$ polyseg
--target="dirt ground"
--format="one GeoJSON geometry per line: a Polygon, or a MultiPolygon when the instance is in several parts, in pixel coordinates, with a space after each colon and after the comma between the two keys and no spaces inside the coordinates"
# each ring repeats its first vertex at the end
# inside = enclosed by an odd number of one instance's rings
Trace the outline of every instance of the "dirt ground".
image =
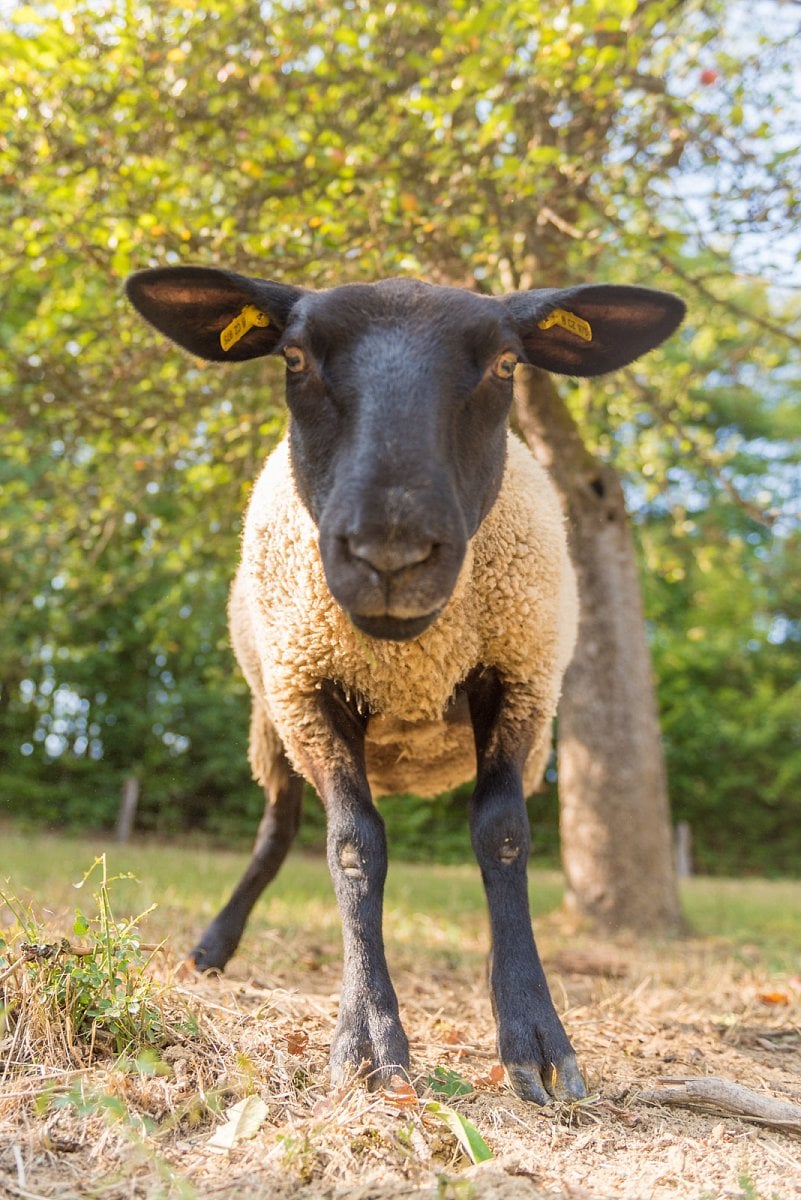
{"type": "Polygon", "coordinates": [[[335,1019],[339,981],[336,955],[314,951],[267,977],[253,967],[265,946],[234,960],[224,980],[199,979],[163,954],[156,970],[169,986],[169,1003],[184,1010],[192,1027],[174,1039],[147,1073],[122,1068],[109,1058],[92,1061],[80,1047],[39,1049],[37,1062],[26,1061],[9,1028],[0,1044],[0,1196],[32,1199],[197,1197],[384,1200],[424,1198],[447,1200],[530,1200],[538,1198],[661,1200],[730,1197],[769,1200],[801,1196],[801,1134],[718,1112],[664,1106],[647,1097],[662,1081],[718,1077],[769,1097],[801,1104],[801,983],[796,977],[770,977],[711,942],[688,941],[647,948],[630,941],[604,944],[569,934],[554,918],[540,937],[551,987],[588,1079],[592,1097],[581,1104],[534,1108],[511,1094],[496,1063],[492,1017],[481,972],[470,967],[418,969],[412,960],[395,967],[394,977],[412,1050],[413,1079],[419,1098],[400,1084],[396,1093],[371,1093],[360,1083],[332,1095],[326,1084],[327,1050],[335,1019]],[[493,1152],[490,1160],[472,1166],[445,1121],[426,1107],[426,1080],[437,1068],[454,1071],[475,1090],[444,1101],[474,1125],[493,1152]],[[211,1144],[235,1102],[249,1097],[251,1129],[241,1125],[227,1148],[211,1144]]]}

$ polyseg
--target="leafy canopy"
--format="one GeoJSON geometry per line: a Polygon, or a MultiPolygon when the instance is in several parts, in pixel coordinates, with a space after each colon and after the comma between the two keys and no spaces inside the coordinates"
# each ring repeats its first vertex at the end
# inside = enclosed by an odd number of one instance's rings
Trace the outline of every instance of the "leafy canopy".
{"type": "MultiPolygon", "coordinates": [[[[641,283],[681,291],[691,309],[683,334],[624,374],[562,389],[592,451],[622,469],[645,540],[654,622],[677,632],[656,645],[668,731],[677,728],[687,690],[710,712],[732,712],[727,732],[717,724],[721,761],[736,740],[736,704],[720,709],[734,654],[753,693],[755,726],[780,696],[787,673],[766,645],[792,647],[799,620],[780,585],[798,502],[798,300],[780,278],[797,249],[799,166],[791,6],[769,4],[747,40],[737,33],[737,4],[588,2],[304,0],[245,6],[222,0],[177,5],[161,0],[56,0],[7,12],[0,33],[0,255],[5,300],[0,316],[0,405],[3,505],[0,515],[0,794],[13,811],[82,823],[110,819],[121,777],[132,770],[143,778],[143,820],[155,824],[249,822],[260,803],[243,764],[247,698],[233,669],[223,624],[225,590],[236,558],[239,516],[260,461],[284,426],[277,368],[259,363],[224,371],[195,364],[138,324],[121,300],[121,280],[131,269],[176,262],[212,263],[314,286],[403,272],[492,291],[591,280],[641,283]],[[735,617],[721,604],[680,654],[682,607],[705,604],[707,574],[722,601],[740,579],[743,609],[775,630],[773,643],[734,645],[701,670],[700,642],[722,636],[735,617]],[[728,526],[735,511],[742,539],[732,556],[701,539],[728,526]]],[[[748,793],[775,789],[777,811],[790,802],[798,729],[777,716],[748,793]]],[[[691,803],[697,754],[678,733],[669,744],[677,808],[691,803]]],[[[725,806],[735,784],[710,781],[704,804],[725,806]]]]}

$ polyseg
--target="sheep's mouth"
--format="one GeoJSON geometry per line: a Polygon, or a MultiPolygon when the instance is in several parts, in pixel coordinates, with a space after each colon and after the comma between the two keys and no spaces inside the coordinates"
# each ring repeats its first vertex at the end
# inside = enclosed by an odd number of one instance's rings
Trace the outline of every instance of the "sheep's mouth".
{"type": "Polygon", "coordinates": [[[441,606],[427,614],[410,618],[395,617],[389,614],[378,616],[365,616],[350,612],[349,617],[354,626],[361,632],[373,638],[392,641],[409,641],[419,636],[432,624],[441,611],[441,606]]]}

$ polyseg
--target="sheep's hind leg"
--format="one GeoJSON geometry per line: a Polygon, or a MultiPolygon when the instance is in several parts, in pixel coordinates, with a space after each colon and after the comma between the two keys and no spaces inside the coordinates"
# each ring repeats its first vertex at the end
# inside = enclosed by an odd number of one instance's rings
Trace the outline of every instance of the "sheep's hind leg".
{"type": "Polygon", "coordinates": [[[213,970],[222,971],[237,948],[250,912],[267,885],[276,875],[286,856],[299,826],[302,800],[303,780],[293,772],[282,750],[272,765],[269,784],[265,788],[267,800],[250,863],[227,903],[207,927],[190,956],[199,971],[213,970]]]}
{"type": "Polygon", "coordinates": [[[373,804],[364,767],[364,734],[367,719],[332,685],[325,686],[319,694],[319,706],[331,736],[331,752],[311,771],[327,812],[327,845],[328,863],[342,919],[344,958],[339,1014],[330,1054],[332,1082],[338,1084],[359,1070],[366,1075],[369,1088],[388,1083],[393,1074],[408,1071],[408,1042],[400,1021],[397,998],[389,974],[384,949],[382,927],[383,892],[387,869],[387,848],[383,820],[373,804]]]}
{"type": "Polygon", "coordinates": [[[527,870],[530,836],[522,785],[522,771],[533,727],[523,730],[509,719],[506,688],[494,672],[484,671],[469,680],[467,688],[475,734],[478,764],[476,786],[470,807],[471,838],[487,895],[492,937],[490,986],[497,1027],[499,1055],[514,1089],[523,1099],[546,1105],[550,1097],[579,1100],[587,1093],[576,1058],[553,1004],[533,936],[528,899],[527,870]]]}

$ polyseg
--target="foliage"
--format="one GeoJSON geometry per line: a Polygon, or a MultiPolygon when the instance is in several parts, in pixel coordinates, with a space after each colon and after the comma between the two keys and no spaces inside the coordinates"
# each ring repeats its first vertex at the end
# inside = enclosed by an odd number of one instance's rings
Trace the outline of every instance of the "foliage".
{"type": "MultiPolygon", "coordinates": [[[[129,269],[180,261],[213,262],[312,285],[405,272],[493,291],[598,278],[671,287],[691,302],[684,334],[636,368],[607,381],[564,385],[563,393],[594,452],[623,471],[641,530],[675,808],[697,826],[703,862],[790,867],[799,861],[794,818],[799,745],[790,662],[798,640],[791,571],[798,487],[798,302],[780,274],[798,249],[799,158],[794,152],[792,6],[764,4],[749,42],[736,34],[737,4],[623,0],[530,6],[529,0],[275,3],[270,6],[56,1],[6,13],[0,33],[0,258],[5,300],[0,320],[0,485],[0,804],[28,820],[84,827],[111,824],[125,776],[140,777],[142,828],[164,831],[199,827],[227,836],[254,828],[262,803],[245,767],[247,700],[228,648],[223,609],[250,481],[284,425],[277,375],[272,365],[247,364],[222,374],[167,349],[124,308],[119,285],[129,269]]],[[[462,821],[459,796],[432,809],[390,801],[402,848],[456,845],[444,832],[462,821]]]]}
{"type": "Polygon", "coordinates": [[[774,548],[766,531],[733,522],[718,523],[719,513],[707,512],[683,519],[683,537],[674,541],[664,524],[651,526],[644,535],[646,557],[651,561],[646,584],[654,623],[653,654],[660,685],[663,730],[677,818],[688,820],[695,831],[694,852],[698,869],[771,873],[791,872],[801,859],[801,684],[798,667],[801,644],[801,613],[797,568],[799,541],[797,533],[774,548]],[[726,796],[726,805],[714,806],[714,796],[726,796]]]}

